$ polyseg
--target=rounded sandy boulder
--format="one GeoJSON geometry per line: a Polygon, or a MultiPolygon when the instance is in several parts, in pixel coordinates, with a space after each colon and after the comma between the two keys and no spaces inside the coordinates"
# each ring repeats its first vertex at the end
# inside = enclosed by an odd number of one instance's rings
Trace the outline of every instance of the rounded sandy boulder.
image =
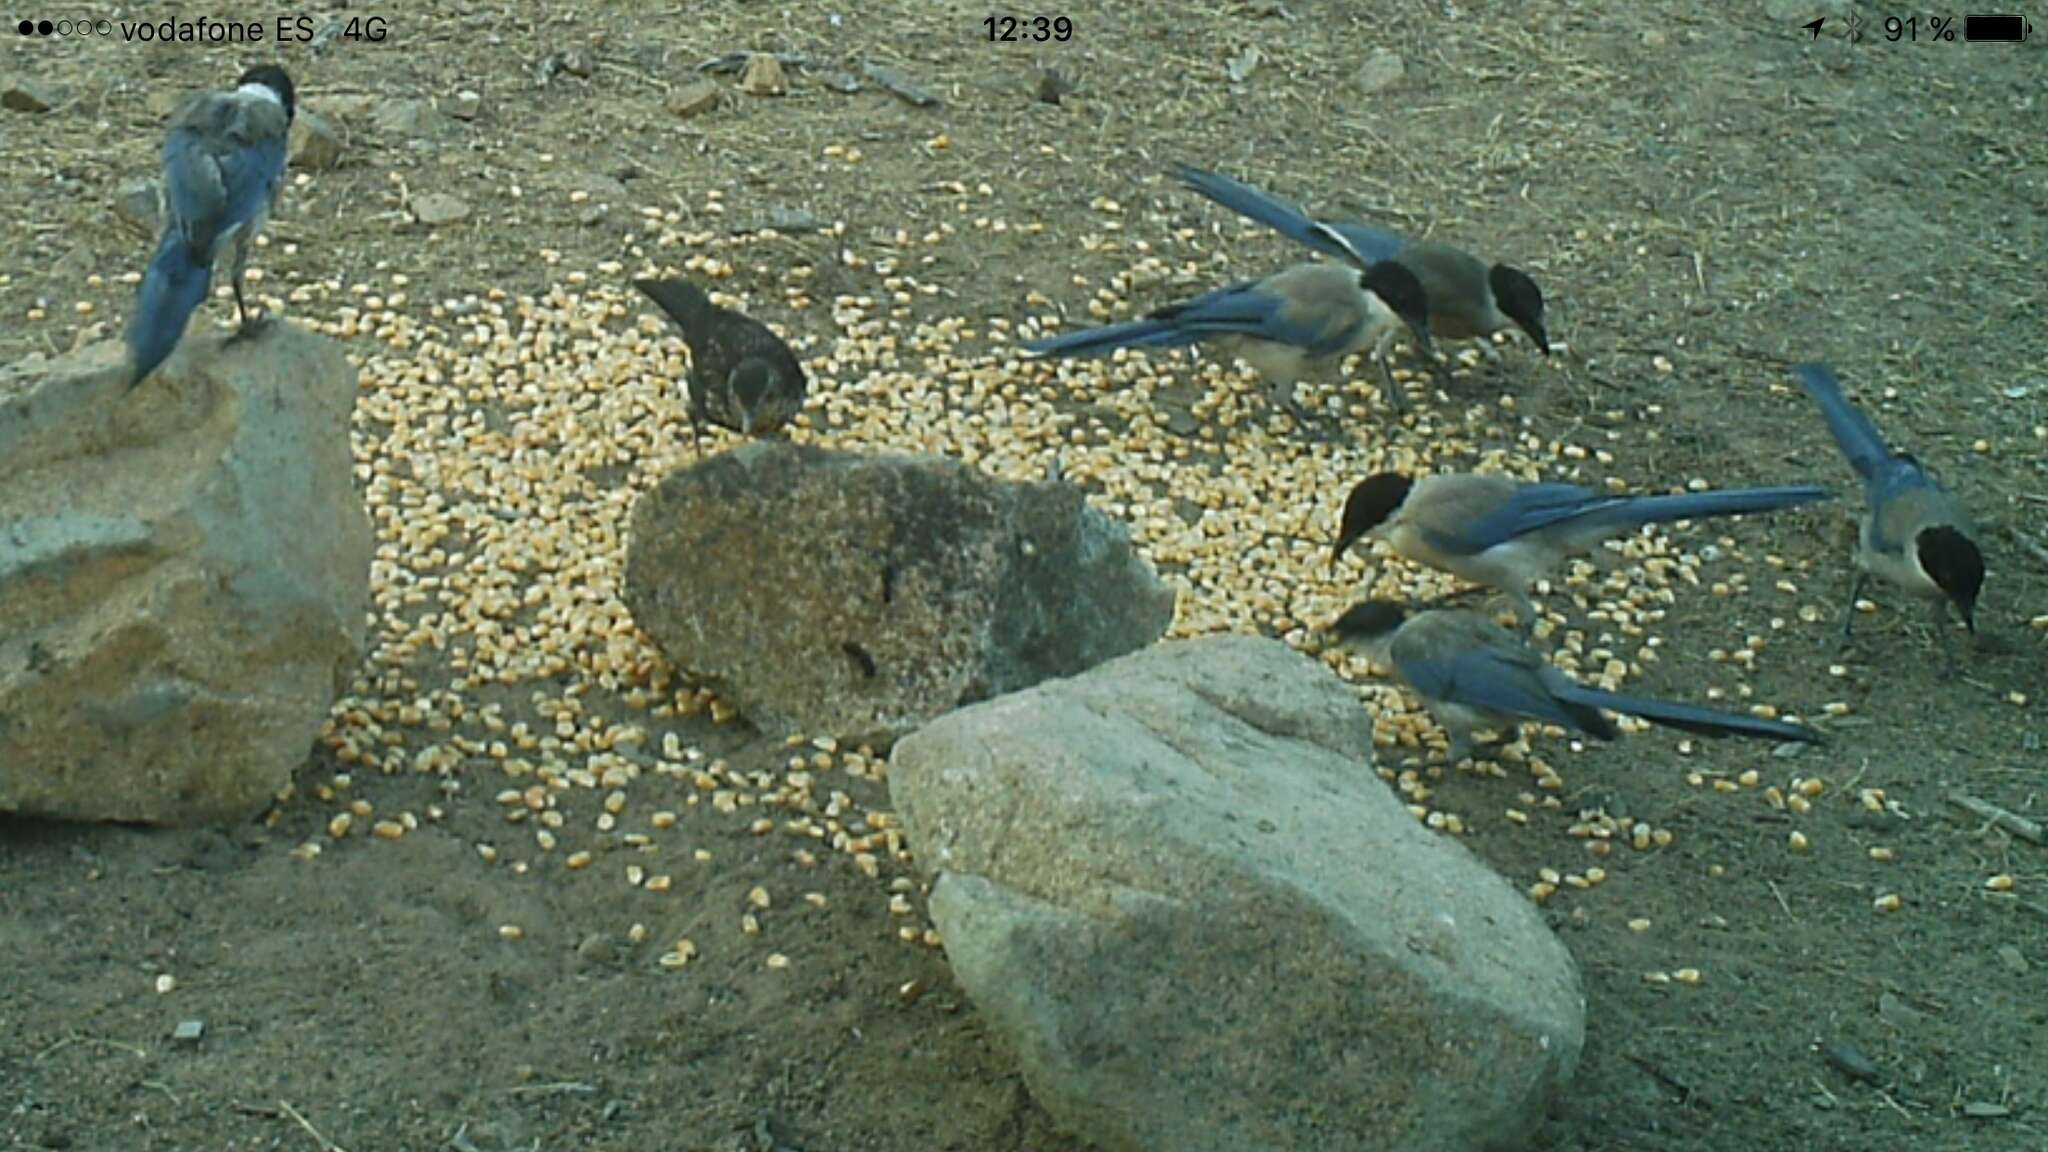
{"type": "Polygon", "coordinates": [[[623,597],[635,620],[672,662],[715,685],[759,726],[882,744],[953,708],[1084,670],[1157,640],[1172,621],[1174,598],[1134,549],[1123,526],[1086,505],[1081,491],[1065,484],[1003,482],[957,461],[933,457],[856,454],[767,440],[742,446],[675,471],[641,497],[633,511],[623,597]]]}
{"type": "Polygon", "coordinates": [[[1584,991],[1573,960],[1526,899],[1453,840],[1421,826],[1371,768],[1371,720],[1333,673],[1274,640],[1222,637],[1162,644],[1086,673],[955,712],[905,738],[890,757],[891,793],[918,861],[935,880],[929,908],[957,978],[1017,1062],[1033,1096],[1070,1131],[1110,1152],[1466,1152],[1526,1146],[1574,1070],[1583,1041],[1584,991]]]}
{"type": "Polygon", "coordinates": [[[357,376],[336,344],[281,322],[239,344],[197,334],[155,375],[130,392],[114,344],[55,360],[33,359],[0,371],[0,810],[63,819],[167,823],[238,818],[262,809],[304,763],[329,708],[361,657],[369,599],[370,523],[354,485],[347,430],[357,376]]]}

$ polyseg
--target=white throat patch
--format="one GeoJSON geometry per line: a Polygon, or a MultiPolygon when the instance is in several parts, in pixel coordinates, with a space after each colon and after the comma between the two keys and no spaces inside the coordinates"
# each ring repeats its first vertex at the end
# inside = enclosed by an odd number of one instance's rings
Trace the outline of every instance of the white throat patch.
{"type": "Polygon", "coordinates": [[[260,96],[282,108],[282,97],[272,88],[262,83],[252,82],[240,85],[236,90],[236,94],[240,96],[260,96]]]}

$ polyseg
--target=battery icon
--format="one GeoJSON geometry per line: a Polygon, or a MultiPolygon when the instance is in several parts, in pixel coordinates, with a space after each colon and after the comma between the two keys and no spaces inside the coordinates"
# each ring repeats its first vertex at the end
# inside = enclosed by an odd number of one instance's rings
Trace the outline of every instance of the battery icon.
{"type": "Polygon", "coordinates": [[[2030,24],[2022,15],[1965,15],[1964,20],[1964,38],[1970,42],[2022,42],[2030,30],[2030,24]]]}

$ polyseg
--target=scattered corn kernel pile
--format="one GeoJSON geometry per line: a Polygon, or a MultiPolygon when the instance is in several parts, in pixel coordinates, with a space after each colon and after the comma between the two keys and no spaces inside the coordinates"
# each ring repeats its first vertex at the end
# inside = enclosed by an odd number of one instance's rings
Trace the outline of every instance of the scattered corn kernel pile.
{"type": "MultiPolygon", "coordinates": [[[[378,535],[370,657],[328,724],[324,739],[349,769],[439,774],[448,795],[492,795],[543,862],[588,866],[591,829],[643,847],[677,825],[675,810],[634,802],[635,783],[650,774],[689,782],[688,802],[765,834],[778,828],[848,856],[872,878],[908,850],[890,813],[862,809],[833,778],[879,779],[885,767],[874,751],[794,735],[782,771],[741,770],[662,729],[678,715],[731,719],[730,706],[686,684],[632,624],[621,598],[627,526],[635,497],[690,457],[682,388],[686,352],[627,280],[658,266],[751,292],[731,301],[775,323],[810,364],[814,394],[795,438],[849,450],[945,453],[1006,477],[1039,480],[1053,467],[1120,521],[1181,594],[1173,636],[1257,630],[1314,650],[1316,628],[1361,594],[1431,597],[1455,590],[1450,578],[1364,552],[1333,574],[1326,562],[1341,493],[1367,471],[1451,466],[1620,487],[1621,433],[1585,445],[1545,441],[1524,430],[1513,399],[1483,376],[1459,373],[1456,404],[1435,392],[1408,426],[1381,419],[1374,377],[1320,386],[1316,402],[1341,401],[1354,443],[1316,443],[1263,403],[1257,383],[1227,364],[1166,354],[1067,364],[1027,361],[1015,348],[1056,310],[1044,295],[1018,300],[1015,322],[943,316],[942,252],[958,231],[948,225],[861,253],[840,231],[817,249],[836,249],[838,282],[871,280],[868,290],[818,299],[816,267],[791,263],[787,244],[679,231],[678,214],[648,209],[634,261],[563,272],[557,287],[538,300],[492,294],[432,304],[409,299],[406,275],[387,271],[377,283],[300,285],[289,300],[316,329],[365,344],[353,449],[378,535]]],[[[1677,595],[1745,600],[1739,623],[1686,657],[1719,665],[1691,697],[1776,714],[1743,680],[1768,653],[1771,632],[1832,611],[1791,565],[1766,554],[1757,578],[1733,535],[1643,532],[1572,568],[1537,635],[1575,676],[1615,689],[1661,658],[1657,625],[1677,595]]],[[[1420,820],[1457,835],[1479,818],[1431,804],[1442,767],[1401,767],[1409,756],[1441,757],[1442,738],[1405,695],[1371,676],[1363,659],[1327,656],[1375,714],[1382,768],[1420,820]]],[[[1091,320],[1123,318],[1216,269],[1193,231],[1159,245],[1119,240],[1121,208],[1101,201],[1105,230],[1088,247],[1132,255],[1131,269],[1093,292],[1091,320]]],[[[1565,783],[1550,755],[1573,747],[1557,732],[1506,747],[1501,759],[1528,772],[1526,789],[1502,788],[1496,823],[1528,825],[1531,811],[1562,811],[1565,783]]],[[[1554,819],[1595,858],[1668,846],[1670,831],[1593,812],[1554,819]]],[[[328,832],[338,839],[372,815],[343,778],[316,791],[338,808],[328,832]]],[[[1547,868],[1528,891],[1537,900],[1606,879],[1598,865],[1567,875],[1547,868]]],[[[660,892],[671,878],[629,863],[625,882],[660,892]]],[[[373,835],[398,839],[418,817],[371,822],[373,835]]],[[[1797,782],[1761,794],[1778,807],[1805,800],[1797,782]]],[[[685,939],[661,958],[680,968],[697,952],[685,939]]],[[[899,869],[890,911],[912,915],[899,869]]],[[[1757,788],[1754,772],[1712,785],[1730,791],[1757,788]]],[[[1545,369],[1511,360],[1507,385],[1545,369]]],[[[1656,736],[1658,752],[1688,754],[1691,744],[1656,736]]],[[[935,943],[930,928],[910,922],[901,937],[935,943]]],[[[1010,228],[980,216],[973,228],[1010,228]]]]}

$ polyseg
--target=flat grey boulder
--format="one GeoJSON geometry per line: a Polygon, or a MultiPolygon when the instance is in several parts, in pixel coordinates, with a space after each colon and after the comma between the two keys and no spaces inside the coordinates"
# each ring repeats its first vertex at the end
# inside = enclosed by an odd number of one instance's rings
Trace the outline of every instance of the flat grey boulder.
{"type": "Polygon", "coordinates": [[[1465,1152],[1526,1146],[1574,1070],[1583,1040],[1584,994],[1575,963],[1527,900],[1454,841],[1423,828],[1372,770],[1370,717],[1332,672],[1274,640],[1217,637],[1161,644],[1075,677],[983,703],[937,720],[897,744],[890,761],[891,794],[916,857],[935,881],[929,907],[955,975],[1016,1061],[1032,1094],[1063,1127],[1111,1152],[1465,1152]]]}
{"type": "Polygon", "coordinates": [[[0,810],[68,820],[169,823],[239,819],[262,809],[305,761],[329,709],[361,658],[369,599],[370,523],[354,486],[347,431],[357,378],[337,344],[281,322],[238,345],[198,330],[154,376],[128,392],[118,344],[104,343],[57,360],[34,359],[0,370],[0,810]]]}
{"type": "Polygon", "coordinates": [[[748,443],[673,472],[641,497],[633,510],[623,596],[634,618],[670,661],[714,685],[757,725],[882,744],[954,708],[1086,669],[1157,640],[1173,620],[1173,595],[1132,547],[1125,527],[1086,505],[1080,491],[1066,485],[999,481],[959,462],[933,457],[852,454],[776,441],[748,443]]]}

